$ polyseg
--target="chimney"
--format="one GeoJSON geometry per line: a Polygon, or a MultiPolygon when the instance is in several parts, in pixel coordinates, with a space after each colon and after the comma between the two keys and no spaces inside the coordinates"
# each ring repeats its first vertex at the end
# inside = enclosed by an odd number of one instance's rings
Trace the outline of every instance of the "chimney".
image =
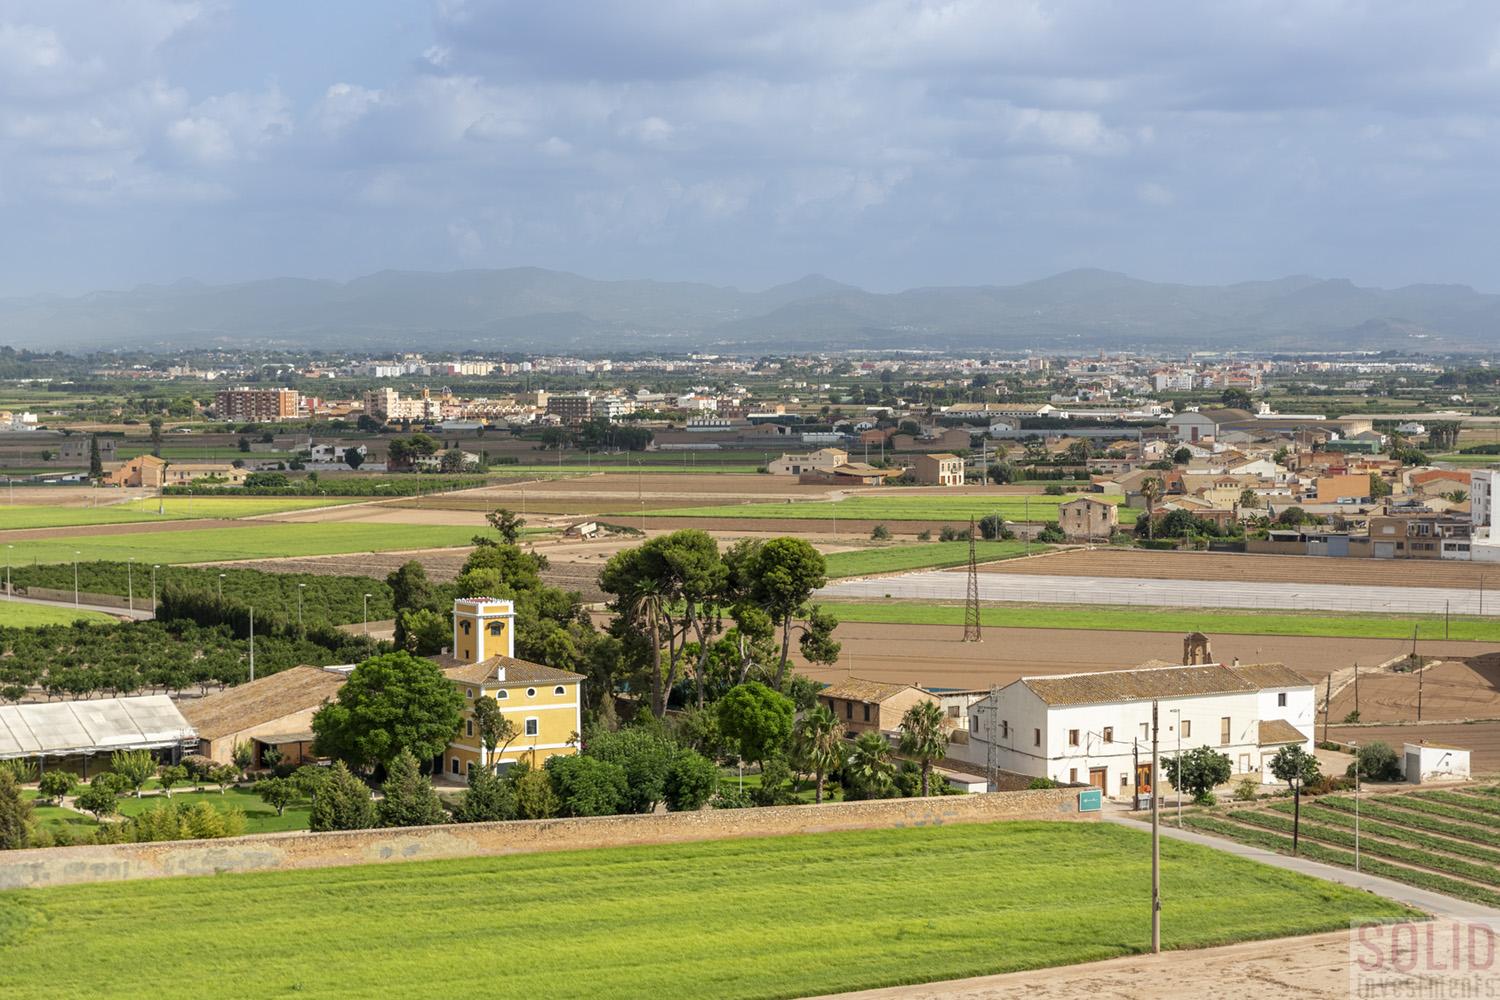
{"type": "Polygon", "coordinates": [[[506,669],[503,665],[496,668],[496,680],[503,683],[506,679],[506,669]]]}

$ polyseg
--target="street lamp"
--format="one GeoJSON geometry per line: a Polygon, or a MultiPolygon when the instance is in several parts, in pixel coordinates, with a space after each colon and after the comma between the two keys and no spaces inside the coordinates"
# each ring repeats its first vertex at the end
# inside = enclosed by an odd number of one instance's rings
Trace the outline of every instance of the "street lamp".
{"type": "Polygon", "coordinates": [[[1354,753],[1355,794],[1354,799],[1355,806],[1354,815],[1354,865],[1356,873],[1360,872],[1361,861],[1360,848],[1360,792],[1361,788],[1360,771],[1357,743],[1350,742],[1350,746],[1354,753]]]}
{"type": "Polygon", "coordinates": [[[8,599],[13,599],[13,590],[11,584],[11,564],[13,556],[13,544],[7,544],[6,563],[6,577],[5,586],[6,594],[8,599]]]}
{"type": "Polygon", "coordinates": [[[127,558],[127,582],[128,606],[133,618],[133,557],[127,558]]]}
{"type": "Polygon", "coordinates": [[[157,602],[156,579],[156,572],[161,568],[159,564],[153,564],[152,568],[151,579],[152,609],[153,618],[156,613],[157,602]]]}
{"type": "Polygon", "coordinates": [[[364,609],[363,618],[363,634],[368,637],[368,601],[372,595],[366,592],[363,596],[363,605],[364,609]]]}
{"type": "Polygon", "coordinates": [[[75,608],[79,606],[79,583],[78,560],[81,553],[75,550],[75,558],[73,562],[75,590],[75,608]]]}
{"type": "Polygon", "coordinates": [[[306,585],[305,583],[298,583],[298,601],[297,612],[299,629],[303,627],[303,595],[306,585]]]}
{"type": "Polygon", "coordinates": [[[222,572],[218,574],[217,591],[218,600],[222,603],[223,589],[223,584],[226,574],[222,572]]]}

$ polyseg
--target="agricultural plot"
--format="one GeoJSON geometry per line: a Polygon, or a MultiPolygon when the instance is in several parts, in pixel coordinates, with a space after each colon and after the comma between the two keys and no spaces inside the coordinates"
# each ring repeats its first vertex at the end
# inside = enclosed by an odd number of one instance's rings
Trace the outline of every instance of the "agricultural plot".
{"type": "Polygon", "coordinates": [[[140,564],[205,562],[462,546],[468,544],[477,531],[470,526],[339,523],[259,523],[246,525],[162,532],[142,532],[106,535],[76,535],[69,538],[33,538],[16,541],[10,554],[16,564],[82,561],[135,561],[140,564]]]}
{"type": "MultiPolygon", "coordinates": [[[[781,504],[756,503],[672,508],[646,512],[649,516],[729,518],[739,520],[811,520],[916,521],[952,520],[956,523],[997,514],[1006,520],[1038,522],[1058,520],[1058,505],[1078,496],[1033,496],[968,494],[956,496],[925,494],[906,495],[893,491],[877,495],[861,494],[837,501],[781,504]]],[[[1119,518],[1122,525],[1134,524],[1138,511],[1120,506],[1119,518]]],[[[1092,498],[1119,505],[1124,499],[1117,495],[1090,494],[1092,498]]]]}
{"type": "MultiPolygon", "coordinates": [[[[1204,632],[1210,634],[1309,636],[1410,640],[1414,631],[1424,640],[1500,642],[1500,618],[1455,617],[1446,621],[1442,615],[1387,615],[1372,613],[1337,615],[1280,611],[1231,611],[1174,609],[1154,606],[1118,607],[1103,605],[1030,605],[1008,604],[1003,607],[981,606],[981,622],[987,626],[1023,628],[1140,632],[1204,632]]],[[[878,623],[926,625],[963,625],[963,605],[907,601],[874,602],[830,602],[830,606],[842,620],[878,623]]],[[[840,556],[829,556],[830,563],[840,556]]]]}
{"type": "MultiPolygon", "coordinates": [[[[1500,903],[1500,786],[1365,796],[1358,805],[1360,868],[1365,872],[1493,907],[1500,903]]],[[[1356,805],[1352,796],[1340,794],[1303,799],[1298,853],[1311,859],[1344,867],[1354,867],[1356,805]]],[[[1183,819],[1186,827],[1289,854],[1294,821],[1291,801],[1281,801],[1266,807],[1195,813],[1183,819]]]]}
{"type": "Polygon", "coordinates": [[[0,599],[0,628],[36,627],[50,625],[65,625],[77,620],[104,622],[116,620],[104,613],[47,605],[38,605],[0,599]]]}
{"type": "MultiPolygon", "coordinates": [[[[955,541],[866,548],[826,555],[827,575],[830,579],[920,569],[934,569],[965,565],[968,559],[969,542],[955,541]]],[[[1049,546],[1031,545],[1015,541],[981,541],[976,544],[976,558],[983,562],[1010,559],[1049,550],[1049,546]]]]}
{"type": "MultiPolygon", "coordinates": [[[[309,829],[310,803],[303,799],[287,807],[279,817],[274,808],[265,804],[255,793],[245,788],[229,788],[221,794],[218,790],[184,791],[180,785],[172,795],[171,802],[193,804],[203,802],[220,811],[236,809],[243,813],[245,820],[245,835],[309,829]]],[[[128,817],[134,816],[165,803],[167,799],[162,795],[139,798],[125,797],[119,800],[120,815],[128,817]]]]}
{"type": "Polygon", "coordinates": [[[0,506],[0,530],[118,524],[191,519],[230,519],[305,510],[352,502],[352,498],[298,497],[250,497],[236,498],[172,496],[146,499],[93,507],[66,507],[51,505],[0,506]]]}
{"type": "MultiPolygon", "coordinates": [[[[1089,961],[1144,951],[1149,942],[1149,913],[1138,901],[1149,885],[1150,854],[1145,833],[1109,824],[1017,822],[714,842],[28,890],[0,895],[0,995],[72,997],[98,990],[97,969],[109,962],[111,996],[157,999],[200,995],[204,981],[255,983],[259,992],[362,997],[469,995],[475,984],[473,964],[455,960],[448,935],[414,932],[466,920],[505,920],[507,953],[539,954],[564,939],[569,944],[566,972],[551,963],[511,963],[505,971],[507,995],[548,997],[789,996],[863,989],[1089,961]],[[323,935],[285,933],[311,915],[329,926],[361,926],[331,949],[323,935]],[[149,962],[117,962],[119,954],[173,954],[172,976],[149,962]],[[234,912],[237,933],[225,937],[220,917],[234,912]],[[952,885],[965,885],[966,906],[953,906],[952,885]],[[856,917],[844,888],[861,886],[856,917]]],[[[1179,949],[1340,929],[1351,921],[1406,917],[1410,911],[1376,896],[1170,840],[1162,845],[1164,895],[1172,904],[1162,929],[1165,947],[1179,949]]]]}

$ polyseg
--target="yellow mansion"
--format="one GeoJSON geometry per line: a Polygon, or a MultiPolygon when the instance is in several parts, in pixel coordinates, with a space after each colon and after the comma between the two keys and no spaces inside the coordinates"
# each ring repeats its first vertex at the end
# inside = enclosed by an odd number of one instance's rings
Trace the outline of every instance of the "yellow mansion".
{"type": "Polygon", "coordinates": [[[511,601],[477,597],[454,601],[452,654],[434,658],[450,681],[460,688],[466,700],[459,732],[446,748],[440,770],[451,780],[463,780],[471,769],[494,764],[503,770],[522,759],[539,768],[550,756],[575,754],[581,726],[581,674],[514,658],[514,607],[511,601]],[[495,698],[502,715],[511,721],[518,735],[507,747],[498,748],[493,761],[482,742],[472,708],[475,699],[487,695],[495,698]]]}

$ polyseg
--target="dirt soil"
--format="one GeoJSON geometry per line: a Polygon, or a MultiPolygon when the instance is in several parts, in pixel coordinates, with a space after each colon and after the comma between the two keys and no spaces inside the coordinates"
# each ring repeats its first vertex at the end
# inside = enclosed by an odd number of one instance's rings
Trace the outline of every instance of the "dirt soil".
{"type": "Polygon", "coordinates": [[[11,542],[58,537],[76,537],[133,534],[168,531],[198,530],[208,528],[230,528],[254,526],[258,521],[238,519],[184,519],[108,524],[22,529],[0,531],[0,542],[11,542]]]}
{"type": "Polygon", "coordinates": [[[1049,555],[1041,562],[1032,562],[1020,567],[1000,562],[981,567],[981,573],[1042,573],[1060,575],[1160,579],[1347,584],[1355,581],[1363,585],[1478,588],[1482,578],[1496,590],[1496,610],[1500,612],[1500,568],[1486,564],[1447,560],[1390,560],[1222,553],[1170,552],[1122,549],[1071,549],[1049,555]]]}
{"type": "Polygon", "coordinates": [[[1361,743],[1380,741],[1385,742],[1400,752],[1401,743],[1431,742],[1466,748],[1472,750],[1471,769],[1475,775],[1500,775],[1500,721],[1469,723],[1426,723],[1406,725],[1342,726],[1334,725],[1329,728],[1330,739],[1341,741],[1355,741],[1361,743]]]}
{"type": "MultiPolygon", "coordinates": [[[[1423,719],[1428,721],[1500,718],[1500,653],[1487,653],[1462,659],[1445,660],[1428,667],[1420,674],[1383,671],[1360,675],[1358,708],[1362,722],[1415,722],[1420,679],[1423,719]]],[[[1356,708],[1354,688],[1350,683],[1334,697],[1331,718],[1341,720],[1356,708]]]]}
{"type": "Polygon", "coordinates": [[[842,995],[841,1000],[1001,1000],[1023,996],[1031,1000],[1093,1000],[1097,998],[1122,998],[1126,1000],[1266,1000],[1281,997],[1297,997],[1312,1000],[1343,1000],[1349,996],[1348,935],[1347,930],[1304,937],[1245,943],[1221,947],[1125,957],[1101,962],[920,985],[887,988],[842,995]]]}
{"type": "MultiPolygon", "coordinates": [[[[803,673],[830,682],[850,676],[951,688],[978,689],[1032,675],[1132,668],[1149,659],[1181,661],[1183,636],[1179,633],[995,628],[986,625],[981,643],[962,643],[962,626],[843,622],[835,635],[844,644],[839,662],[834,668],[802,666],[803,673]]],[[[1399,640],[1247,635],[1214,635],[1211,642],[1215,659],[1226,662],[1282,662],[1318,683],[1332,671],[1355,663],[1380,664],[1404,651],[1399,640]]],[[[1425,644],[1424,651],[1429,656],[1468,656],[1485,647],[1461,642],[1425,644]]]]}

